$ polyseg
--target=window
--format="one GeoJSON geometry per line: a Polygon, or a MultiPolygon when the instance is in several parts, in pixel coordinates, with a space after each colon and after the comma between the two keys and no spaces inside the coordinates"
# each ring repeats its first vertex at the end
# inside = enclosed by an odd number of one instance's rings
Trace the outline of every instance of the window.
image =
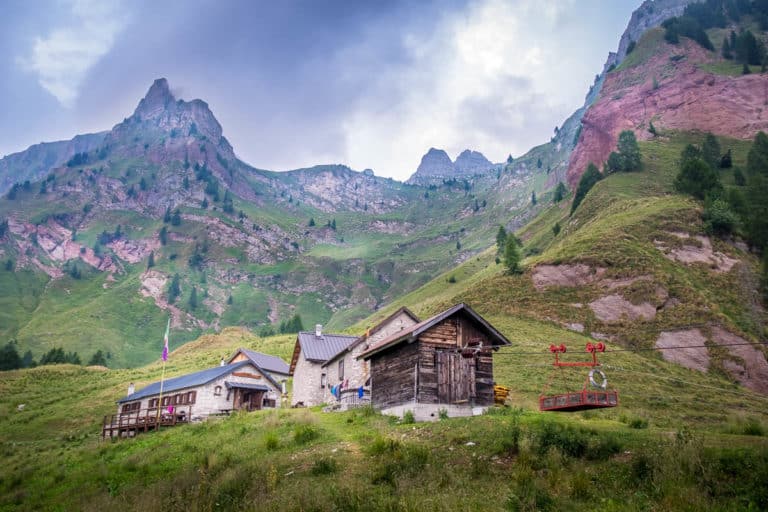
{"type": "Polygon", "coordinates": [[[344,359],[339,360],[338,369],[338,378],[340,381],[344,379],[344,359]]]}
{"type": "Polygon", "coordinates": [[[221,386],[216,386],[214,389],[214,396],[221,396],[222,388],[221,386]]]}
{"type": "Polygon", "coordinates": [[[153,409],[153,408],[157,408],[158,403],[158,399],[157,398],[153,398],[148,401],[148,408],[153,409]]]}
{"type": "Polygon", "coordinates": [[[171,398],[173,397],[166,396],[162,398],[162,400],[161,404],[163,407],[171,405],[171,398]]]}
{"type": "Polygon", "coordinates": [[[196,399],[196,391],[191,391],[187,393],[187,394],[185,403],[190,404],[194,404],[196,399]]]}
{"type": "Polygon", "coordinates": [[[121,409],[121,413],[128,413],[140,410],[141,401],[128,404],[124,404],[121,409]]]}
{"type": "Polygon", "coordinates": [[[325,388],[327,384],[327,377],[325,373],[322,373],[321,375],[320,386],[321,388],[325,388]]]}

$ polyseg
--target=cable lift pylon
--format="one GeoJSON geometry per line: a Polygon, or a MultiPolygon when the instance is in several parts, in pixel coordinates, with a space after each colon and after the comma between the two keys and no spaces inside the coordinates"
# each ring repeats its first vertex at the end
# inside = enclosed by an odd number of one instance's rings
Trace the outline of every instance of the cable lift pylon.
{"type": "Polygon", "coordinates": [[[549,349],[554,355],[554,372],[566,367],[587,367],[591,368],[585,380],[581,391],[547,395],[546,392],[554,376],[551,376],[539,398],[539,411],[569,412],[601,408],[616,407],[619,402],[617,389],[607,390],[608,383],[607,378],[598,360],[597,354],[605,352],[606,345],[601,342],[594,344],[590,342],[586,344],[586,352],[591,354],[591,361],[578,361],[566,362],[560,360],[560,354],[564,354],[568,351],[564,344],[556,345],[552,344],[549,349]]]}

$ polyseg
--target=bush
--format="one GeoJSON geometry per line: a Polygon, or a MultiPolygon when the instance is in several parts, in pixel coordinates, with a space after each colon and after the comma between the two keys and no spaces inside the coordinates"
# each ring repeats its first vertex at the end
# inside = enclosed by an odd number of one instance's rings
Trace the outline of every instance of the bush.
{"type": "Polygon", "coordinates": [[[648,420],[640,417],[636,417],[631,419],[626,423],[630,428],[637,429],[644,429],[648,428],[649,424],[648,420]]]}
{"type": "Polygon", "coordinates": [[[403,413],[402,423],[405,424],[411,424],[415,423],[415,419],[413,411],[409,410],[408,410],[403,413]]]}
{"type": "Polygon", "coordinates": [[[311,469],[311,475],[318,476],[332,474],[338,472],[338,464],[336,460],[332,458],[323,457],[317,460],[316,460],[311,469]]]}
{"type": "Polygon", "coordinates": [[[702,219],[704,220],[706,232],[711,235],[724,236],[729,235],[734,232],[739,221],[738,217],[731,209],[729,204],[725,201],[720,199],[716,199],[706,206],[702,214],[702,219]]]}
{"type": "Polygon", "coordinates": [[[273,451],[279,448],[279,438],[275,433],[271,432],[265,435],[264,439],[264,443],[265,449],[269,451],[273,451]]]}
{"type": "Polygon", "coordinates": [[[311,425],[299,425],[294,428],[293,435],[294,442],[299,445],[306,444],[320,437],[320,433],[318,429],[311,425]]]}
{"type": "Polygon", "coordinates": [[[718,174],[702,158],[691,158],[683,161],[680,171],[675,179],[674,184],[675,189],[679,192],[689,194],[698,199],[703,200],[708,195],[717,190],[722,189],[718,174]]]}

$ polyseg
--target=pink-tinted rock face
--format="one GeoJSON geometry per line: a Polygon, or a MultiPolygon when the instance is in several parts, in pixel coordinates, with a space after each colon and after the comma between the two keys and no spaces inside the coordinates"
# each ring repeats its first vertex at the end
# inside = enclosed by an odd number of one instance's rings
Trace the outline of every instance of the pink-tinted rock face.
{"type": "Polygon", "coordinates": [[[624,130],[633,130],[638,139],[647,139],[652,136],[647,129],[651,121],[657,129],[695,130],[744,139],[752,139],[759,130],[768,130],[768,113],[765,105],[768,100],[768,78],[764,75],[756,74],[733,77],[712,74],[699,69],[699,64],[714,61],[717,57],[686,38],[678,46],[662,43],[655,55],[641,65],[608,74],[599,98],[583,117],[580,139],[571,156],[567,176],[568,183],[573,189],[590,161],[601,167],[615,148],[619,133],[624,130]]]}

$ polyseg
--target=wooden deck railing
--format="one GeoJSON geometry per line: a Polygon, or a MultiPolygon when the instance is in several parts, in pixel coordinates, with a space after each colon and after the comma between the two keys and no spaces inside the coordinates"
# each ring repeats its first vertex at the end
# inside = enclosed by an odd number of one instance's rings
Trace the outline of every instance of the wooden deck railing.
{"type": "Polygon", "coordinates": [[[105,416],[103,420],[102,439],[111,438],[120,438],[133,437],[139,433],[151,431],[164,426],[174,426],[188,423],[192,415],[192,405],[176,407],[172,413],[162,409],[159,415],[156,408],[139,410],[105,416]]]}

